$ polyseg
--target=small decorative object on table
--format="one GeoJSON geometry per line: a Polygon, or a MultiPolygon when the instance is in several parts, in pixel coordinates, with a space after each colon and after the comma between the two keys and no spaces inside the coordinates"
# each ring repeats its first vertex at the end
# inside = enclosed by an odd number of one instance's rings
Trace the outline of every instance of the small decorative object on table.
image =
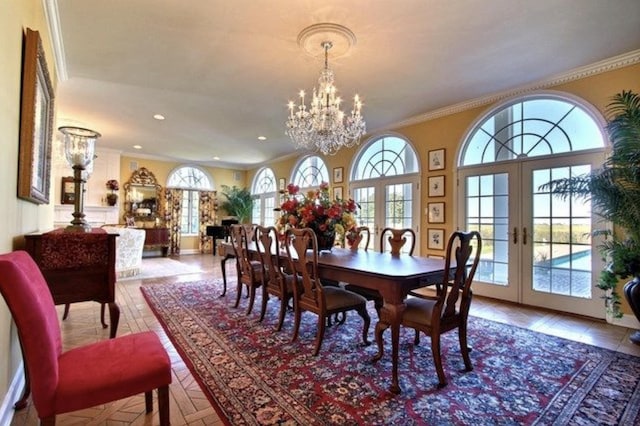
{"type": "Polygon", "coordinates": [[[114,191],[119,191],[119,185],[118,181],[114,179],[111,179],[106,182],[106,186],[111,192],[107,194],[106,200],[107,199],[108,206],[115,206],[117,202],[118,198],[118,194],[114,191]]]}
{"type": "Polygon", "coordinates": [[[278,210],[283,213],[275,225],[282,236],[288,228],[310,228],[314,230],[318,241],[318,249],[323,250],[331,250],[335,242],[337,235],[340,240],[354,238],[356,225],[355,216],[358,207],[354,200],[331,199],[329,192],[329,185],[323,181],[318,189],[309,190],[306,194],[301,194],[299,187],[293,184],[289,184],[284,195],[284,200],[278,210]]]}

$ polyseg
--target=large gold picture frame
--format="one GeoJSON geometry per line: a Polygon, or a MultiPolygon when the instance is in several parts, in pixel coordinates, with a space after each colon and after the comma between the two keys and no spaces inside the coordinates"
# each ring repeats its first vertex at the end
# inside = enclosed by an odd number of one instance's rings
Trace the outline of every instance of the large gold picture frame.
{"type": "Polygon", "coordinates": [[[24,39],[20,127],[19,157],[18,168],[18,187],[17,194],[19,198],[38,204],[48,204],[49,202],[54,104],[54,94],[40,37],[38,31],[27,28],[24,39]]]}

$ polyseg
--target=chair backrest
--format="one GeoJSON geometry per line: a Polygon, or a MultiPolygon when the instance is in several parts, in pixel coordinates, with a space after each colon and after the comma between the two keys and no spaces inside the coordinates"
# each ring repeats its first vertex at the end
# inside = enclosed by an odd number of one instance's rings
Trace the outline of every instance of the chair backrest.
{"type": "Polygon", "coordinates": [[[278,249],[278,234],[276,228],[272,226],[267,227],[257,226],[255,230],[256,246],[263,268],[263,285],[266,285],[268,289],[282,289],[283,277],[279,257],[278,255],[273,256],[273,251],[278,249]]]}
{"type": "Polygon", "coordinates": [[[294,228],[287,230],[285,244],[290,269],[294,276],[296,281],[294,286],[294,295],[297,302],[305,309],[314,308],[318,313],[324,306],[324,300],[323,287],[318,276],[318,248],[316,236],[312,229],[308,228],[297,229],[294,228]]]}
{"type": "Polygon", "coordinates": [[[460,298],[460,308],[459,313],[466,317],[468,313],[471,301],[471,286],[480,258],[482,246],[482,240],[479,232],[475,231],[465,232],[457,231],[452,233],[448,241],[446,252],[445,269],[443,284],[438,287],[439,300],[434,311],[440,310],[440,314],[441,318],[457,315],[456,308],[456,304],[460,298]],[[451,265],[455,261],[455,272],[451,274],[451,265]],[[469,263],[472,253],[473,253],[473,260],[469,263]]]}
{"type": "Polygon", "coordinates": [[[230,233],[231,241],[238,267],[238,274],[239,272],[238,281],[246,282],[253,279],[254,270],[251,264],[248,247],[248,244],[253,235],[248,235],[247,226],[239,224],[235,224],[230,226],[230,233]]]}
{"type": "Polygon", "coordinates": [[[356,227],[354,231],[355,237],[349,244],[351,249],[356,250],[360,247],[361,243],[364,242],[364,250],[368,249],[370,242],[370,229],[366,226],[359,226],[361,227],[356,227]]]}
{"type": "Polygon", "coordinates": [[[380,235],[380,252],[384,252],[386,247],[387,242],[390,246],[390,251],[392,255],[400,255],[402,247],[404,246],[407,241],[407,235],[412,243],[408,251],[408,255],[413,255],[416,242],[416,235],[414,230],[410,228],[396,229],[387,227],[383,229],[380,235]]]}
{"type": "Polygon", "coordinates": [[[55,395],[58,384],[58,359],[62,352],[61,333],[54,302],[46,282],[39,268],[33,259],[25,251],[16,252],[0,255],[0,289],[16,324],[25,362],[28,369],[33,402],[39,414],[44,415],[53,411],[55,395]]]}

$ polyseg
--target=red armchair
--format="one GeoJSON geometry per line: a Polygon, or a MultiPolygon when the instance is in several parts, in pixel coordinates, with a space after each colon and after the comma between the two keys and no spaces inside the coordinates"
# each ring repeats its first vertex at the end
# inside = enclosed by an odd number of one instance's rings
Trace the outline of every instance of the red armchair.
{"type": "Polygon", "coordinates": [[[145,392],[146,413],[152,412],[152,390],[157,388],[160,424],[169,425],[169,403],[168,386],[171,382],[171,367],[169,358],[157,335],[152,332],[137,333],[102,341],[62,353],[61,332],[53,300],[47,285],[37,265],[26,252],[18,251],[0,256],[0,290],[11,312],[17,327],[29,380],[34,406],[43,425],[55,425],[55,415],[94,406],[145,392]]]}

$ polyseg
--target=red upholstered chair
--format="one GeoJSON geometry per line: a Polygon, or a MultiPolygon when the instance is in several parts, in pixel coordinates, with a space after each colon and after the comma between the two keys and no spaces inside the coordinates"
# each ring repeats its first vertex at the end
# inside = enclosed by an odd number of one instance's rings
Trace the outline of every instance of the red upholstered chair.
{"type": "Polygon", "coordinates": [[[152,389],[158,389],[159,416],[161,425],[169,425],[169,405],[168,386],[171,382],[171,366],[169,358],[156,334],[149,331],[110,339],[62,352],[61,332],[52,296],[38,266],[25,251],[18,251],[0,256],[0,290],[11,312],[17,327],[29,380],[33,403],[43,425],[55,425],[55,415],[94,406],[145,392],[146,413],[152,412],[152,389]]]}

